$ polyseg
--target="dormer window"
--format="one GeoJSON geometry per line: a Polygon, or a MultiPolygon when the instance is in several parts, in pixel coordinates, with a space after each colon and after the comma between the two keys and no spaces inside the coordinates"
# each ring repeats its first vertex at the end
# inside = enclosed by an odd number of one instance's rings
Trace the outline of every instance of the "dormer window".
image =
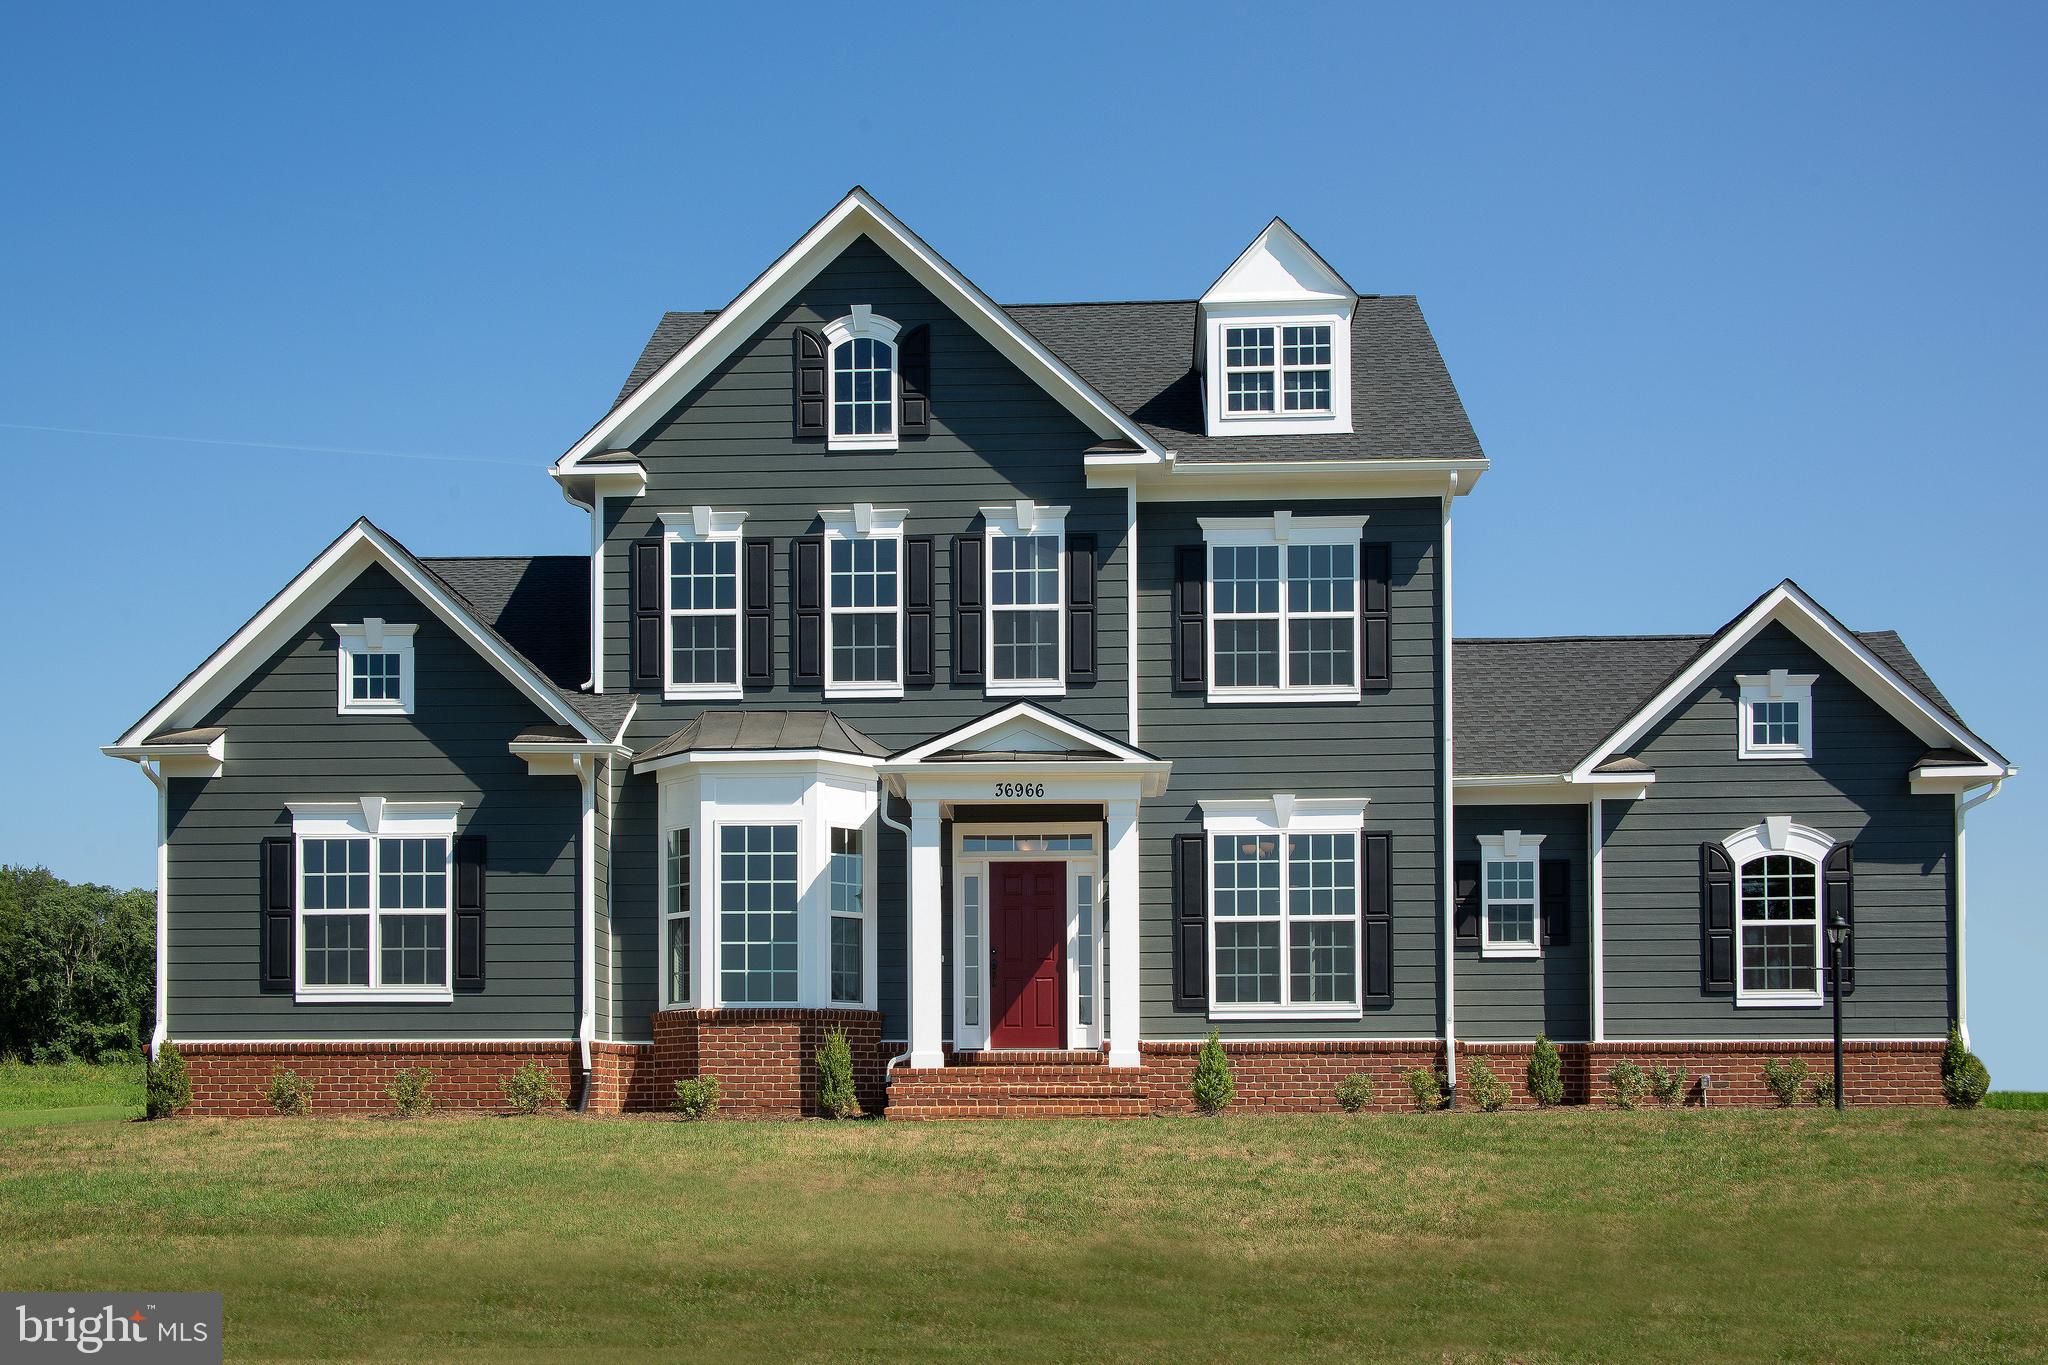
{"type": "Polygon", "coordinates": [[[1204,373],[1206,433],[1216,437],[1352,431],[1350,341],[1356,292],[1294,232],[1276,218],[1201,298],[1197,354],[1204,373]]]}
{"type": "Polygon", "coordinates": [[[389,623],[379,618],[368,618],[360,624],[336,624],[338,663],[338,714],[412,714],[414,699],[413,639],[417,625],[389,623]]]}
{"type": "Polygon", "coordinates": [[[1332,404],[1332,360],[1331,327],[1326,324],[1284,327],[1282,349],[1283,409],[1287,411],[1328,412],[1332,404]]]}
{"type": "Polygon", "coordinates": [[[825,330],[830,366],[829,449],[894,449],[897,444],[897,323],[875,315],[868,305],[855,305],[849,314],[831,323],[825,330]]]}

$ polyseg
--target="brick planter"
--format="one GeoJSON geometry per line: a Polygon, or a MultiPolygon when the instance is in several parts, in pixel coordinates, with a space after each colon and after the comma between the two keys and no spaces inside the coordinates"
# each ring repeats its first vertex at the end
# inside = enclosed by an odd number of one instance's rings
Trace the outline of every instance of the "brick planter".
{"type": "Polygon", "coordinates": [[[652,1015],[653,1039],[650,1058],[632,1071],[625,1108],[667,1109],[672,1104],[676,1079],[709,1075],[720,1080],[720,1111],[737,1115],[793,1117],[816,1114],[816,1052],[832,1029],[844,1030],[852,1050],[855,1087],[864,1113],[879,1113],[883,1103],[880,1012],[863,1010],[788,1008],[731,1008],[663,1011],[652,1015]]]}

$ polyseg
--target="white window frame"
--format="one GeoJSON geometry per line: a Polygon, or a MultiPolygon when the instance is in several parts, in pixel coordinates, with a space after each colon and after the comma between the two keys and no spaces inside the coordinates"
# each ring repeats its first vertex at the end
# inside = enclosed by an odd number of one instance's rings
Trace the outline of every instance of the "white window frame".
{"type": "MultiPolygon", "coordinates": [[[[1825,863],[1837,840],[1821,831],[1794,823],[1789,816],[1774,815],[1723,840],[1730,857],[1733,882],[1732,886],[1736,1005],[1741,1008],[1810,1008],[1825,1004],[1827,967],[1825,863]],[[1815,986],[1811,991],[1760,991],[1745,989],[1744,953],[1745,901],[1743,894],[1743,868],[1755,859],[1774,855],[1789,856],[1812,864],[1815,892],[1815,986]]],[[[1758,920],[1759,924],[1782,924],[1786,921],[1758,920]]]]}
{"type": "Polygon", "coordinates": [[[1738,717],[1738,757],[1745,760],[1811,759],[1813,755],[1813,684],[1819,679],[1817,674],[1794,674],[1785,669],[1774,669],[1766,674],[1736,676],[1739,688],[1738,717]],[[1799,711],[1799,736],[1796,742],[1788,744],[1760,744],[1754,741],[1753,709],[1760,702],[1788,702],[1797,704],[1799,711]]]}
{"type": "Polygon", "coordinates": [[[898,323],[874,313],[870,305],[855,304],[847,315],[837,319],[825,326],[827,373],[826,406],[827,451],[854,450],[896,450],[899,444],[901,413],[901,357],[898,337],[901,329],[898,323]],[[890,347],[891,358],[888,404],[890,432],[842,435],[837,433],[836,408],[837,348],[840,344],[863,338],[883,342],[890,347]]]}
{"type": "MultiPolygon", "coordinates": [[[[1480,927],[1481,956],[1486,958],[1519,959],[1541,958],[1542,952],[1542,876],[1541,849],[1545,836],[1524,834],[1517,830],[1509,830],[1497,835],[1480,835],[1477,840],[1482,850],[1481,873],[1482,915],[1480,927]],[[1535,865],[1531,906],[1531,940],[1527,943],[1494,943],[1490,934],[1494,902],[1490,872],[1493,864],[1530,862],[1535,865]]],[[[1519,900],[1505,903],[1521,904],[1519,900]]]]}
{"type": "Polygon", "coordinates": [[[904,694],[906,548],[904,530],[908,509],[879,509],[863,502],[850,509],[821,510],[825,542],[823,572],[824,619],[823,664],[826,698],[873,698],[900,699],[904,694]],[[896,546],[895,608],[835,607],[833,599],[832,547],[837,541],[892,541],[896,546]],[[893,678],[870,681],[841,681],[835,678],[834,617],[851,615],[891,616],[895,633],[895,670],[893,678]]]}
{"type": "Polygon", "coordinates": [[[388,622],[372,616],[359,623],[333,624],[337,639],[338,694],[337,713],[347,715],[410,715],[414,712],[416,676],[414,642],[417,624],[388,622]],[[400,694],[397,700],[382,699],[358,700],[353,697],[353,661],[358,653],[392,654],[398,657],[400,694]]]}
{"type": "Polygon", "coordinates": [[[1039,505],[1022,498],[1013,504],[982,508],[987,540],[984,555],[984,691],[986,696],[1021,696],[1056,697],[1065,695],[1068,664],[1067,641],[1067,583],[1065,523],[1070,507],[1039,505]],[[1055,541],[1056,601],[1051,607],[998,607],[995,601],[995,543],[1002,538],[1050,537],[1055,541]],[[995,668],[998,611],[1021,611],[1051,612],[1055,616],[1056,667],[1053,679],[998,680],[995,668]]]}
{"type": "Polygon", "coordinates": [[[1294,307],[1284,304],[1207,304],[1205,401],[1211,434],[1252,435],[1329,431],[1349,433],[1352,429],[1350,320],[1344,311],[1332,312],[1328,301],[1315,301],[1294,307]],[[1285,329],[1291,326],[1328,326],[1331,330],[1331,407],[1326,410],[1285,410],[1285,329]],[[1271,372],[1275,408],[1269,412],[1234,412],[1229,409],[1229,374],[1243,372],[1271,372]],[[1240,328],[1272,328],[1275,355],[1272,366],[1233,367],[1228,364],[1228,331],[1240,328]]]}
{"type": "Polygon", "coordinates": [[[662,961],[656,987],[661,1009],[878,1008],[878,792],[871,763],[837,763],[834,756],[757,757],[721,752],[657,771],[657,831],[653,870],[663,893],[662,961]],[[727,1001],[723,997],[720,847],[725,826],[790,825],[798,828],[798,999],[794,1002],[727,1001]],[[830,977],[830,838],[834,827],[861,829],[864,854],[863,1001],[832,1001],[830,977]],[[669,833],[680,828],[691,831],[692,998],[672,999],[666,961],[667,849],[669,833]]]}
{"type": "Polygon", "coordinates": [[[834,1008],[861,1008],[875,993],[869,978],[869,940],[874,932],[874,910],[872,904],[873,866],[876,851],[869,831],[864,825],[835,822],[828,825],[825,871],[825,913],[824,917],[826,968],[825,994],[828,1005],[834,1008]],[[839,920],[856,920],[861,926],[861,992],[852,999],[842,999],[835,995],[831,957],[833,932],[839,920]],[[860,910],[850,915],[839,910],[832,899],[836,886],[833,876],[832,860],[839,855],[830,846],[831,837],[842,830],[858,837],[861,880],[858,893],[860,910]]]}
{"type": "Polygon", "coordinates": [[[1350,614],[1354,683],[1342,687],[1294,685],[1290,683],[1289,620],[1338,619],[1338,613],[1292,613],[1288,601],[1288,551],[1292,545],[1351,545],[1355,580],[1362,564],[1364,517],[1303,517],[1281,510],[1266,518],[1199,517],[1204,536],[1204,592],[1207,699],[1224,704],[1278,702],[1355,702],[1362,699],[1363,644],[1360,629],[1362,587],[1354,582],[1350,614]],[[1272,619],[1278,623],[1279,686],[1221,686],[1218,680],[1215,551],[1221,547],[1277,547],[1279,565],[1279,599],[1274,613],[1231,613],[1225,620],[1272,619]]]}
{"type": "MultiPolygon", "coordinates": [[[[454,843],[461,802],[392,802],[380,797],[364,797],[354,802],[291,802],[294,867],[293,979],[295,1004],[368,1003],[447,1004],[453,1001],[455,865],[454,843]],[[382,986],[380,844],[385,839],[441,839],[445,845],[444,873],[447,883],[442,914],[444,925],[444,974],[442,986],[382,986]],[[318,915],[368,913],[369,986],[308,986],[305,981],[305,842],[310,839],[360,839],[369,841],[370,896],[368,910],[314,911],[318,915]]],[[[393,907],[389,913],[425,916],[433,911],[393,907]]]]}
{"type": "Polygon", "coordinates": [[[661,976],[658,991],[662,998],[675,1007],[690,1007],[702,989],[698,968],[698,939],[704,928],[696,897],[696,870],[702,854],[698,847],[694,828],[686,824],[662,829],[660,844],[661,874],[661,933],[658,949],[661,976]],[[674,992],[670,955],[671,924],[677,920],[687,921],[690,927],[689,972],[691,990],[679,994],[674,992]],[[678,833],[687,841],[684,874],[689,880],[679,888],[675,881],[670,845],[678,833]],[[679,889],[682,909],[675,909],[679,889]]]}
{"type": "Polygon", "coordinates": [[[745,563],[742,529],[748,513],[744,511],[719,511],[706,506],[694,506],[687,512],[666,512],[659,514],[664,529],[662,555],[662,661],[663,695],[665,700],[727,700],[743,698],[745,563]],[[733,681],[729,684],[678,684],[674,678],[673,626],[677,613],[672,603],[672,556],[675,545],[725,541],[734,543],[734,595],[731,610],[690,610],[681,614],[696,616],[729,616],[733,623],[733,681]]]}
{"type": "MultiPolygon", "coordinates": [[[[1283,794],[1264,800],[1202,800],[1207,885],[1206,910],[1208,928],[1206,973],[1208,1016],[1213,1019],[1363,1019],[1364,973],[1364,828],[1367,799],[1300,798],[1283,794]],[[1215,874],[1215,841],[1218,836],[1240,836],[1250,834],[1275,836],[1279,859],[1280,1003],[1217,1004],[1216,984],[1217,880],[1215,874]],[[1347,834],[1353,836],[1354,1001],[1346,1005],[1321,1002],[1292,1003],[1291,932],[1292,927],[1289,836],[1304,834],[1347,834]]],[[[1302,916],[1304,920],[1320,923],[1341,922],[1341,916],[1302,916]]],[[[1231,916],[1231,923],[1257,922],[1271,917],[1231,916]]]]}

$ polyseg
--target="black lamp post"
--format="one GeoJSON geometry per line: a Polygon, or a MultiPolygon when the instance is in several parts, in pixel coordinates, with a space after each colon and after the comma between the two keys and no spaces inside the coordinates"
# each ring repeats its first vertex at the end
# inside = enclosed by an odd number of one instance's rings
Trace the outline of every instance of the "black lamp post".
{"type": "Polygon", "coordinates": [[[1850,925],[1845,915],[1837,910],[1827,919],[1826,932],[1829,948],[1829,981],[1833,1004],[1833,1053],[1834,1075],[1833,1103],[1836,1111],[1844,1108],[1843,1035],[1841,964],[1843,949],[1850,933],[1850,925]]]}

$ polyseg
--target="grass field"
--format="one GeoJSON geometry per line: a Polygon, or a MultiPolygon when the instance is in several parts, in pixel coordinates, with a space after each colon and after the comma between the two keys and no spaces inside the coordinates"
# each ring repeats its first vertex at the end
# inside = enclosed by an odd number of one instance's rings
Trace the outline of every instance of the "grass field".
{"type": "Polygon", "coordinates": [[[136,1063],[97,1065],[81,1063],[36,1066],[13,1062],[0,1062],[0,1128],[133,1118],[143,1111],[142,1064],[136,1063]]]}
{"type": "Polygon", "coordinates": [[[2048,1348],[2048,1112],[1798,1111],[1191,1119],[936,1125],[478,1118],[50,1123],[0,1128],[0,1283],[15,1289],[214,1289],[226,1293],[230,1358],[500,1359],[628,1356],[1247,1359],[1256,1358],[2040,1358],[2048,1348]]]}

